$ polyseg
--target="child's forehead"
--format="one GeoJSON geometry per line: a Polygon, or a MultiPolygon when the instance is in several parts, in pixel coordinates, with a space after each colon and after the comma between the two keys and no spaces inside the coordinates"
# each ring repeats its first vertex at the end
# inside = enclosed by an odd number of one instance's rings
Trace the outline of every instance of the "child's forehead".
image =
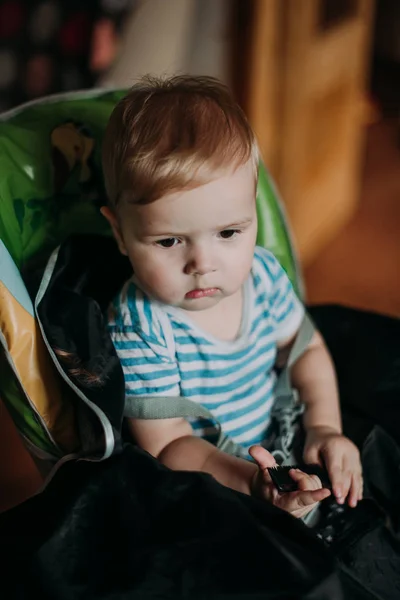
{"type": "Polygon", "coordinates": [[[135,190],[125,190],[121,195],[124,204],[137,206],[158,204],[162,202],[184,197],[189,198],[195,196],[200,198],[204,195],[214,194],[219,196],[225,189],[230,197],[255,194],[257,179],[257,173],[255,172],[253,162],[250,160],[239,165],[233,161],[219,168],[211,168],[205,164],[203,168],[199,168],[188,182],[183,185],[175,187],[169,186],[167,180],[165,183],[165,190],[155,197],[151,198],[135,199],[135,190]]]}
{"type": "Polygon", "coordinates": [[[123,220],[129,223],[129,228],[140,235],[176,234],[187,235],[242,225],[250,222],[254,219],[255,209],[255,193],[254,186],[244,187],[240,190],[236,188],[228,188],[215,181],[191,190],[176,191],[147,204],[130,205],[125,212],[123,220]]]}

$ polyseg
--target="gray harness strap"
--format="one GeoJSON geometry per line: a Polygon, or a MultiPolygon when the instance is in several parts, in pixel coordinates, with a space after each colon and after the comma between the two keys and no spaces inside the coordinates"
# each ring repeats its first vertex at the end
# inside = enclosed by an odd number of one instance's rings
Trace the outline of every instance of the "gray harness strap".
{"type": "Polygon", "coordinates": [[[311,341],[315,331],[315,328],[309,316],[306,313],[292,347],[286,364],[279,376],[275,388],[275,402],[271,412],[272,419],[276,426],[277,433],[272,442],[270,450],[277,462],[280,463],[293,464],[293,452],[292,454],[293,441],[296,431],[296,423],[301,415],[304,411],[304,405],[299,402],[297,390],[294,389],[291,384],[290,369],[305,351],[311,341]]]}
{"type": "MultiPolygon", "coordinates": [[[[290,454],[294,433],[294,424],[304,407],[298,401],[296,391],[291,387],[290,369],[307,348],[313,336],[315,329],[310,317],[306,313],[292,347],[286,364],[280,373],[276,383],[275,392],[276,398],[272,412],[272,416],[278,425],[278,433],[274,440],[274,447],[272,452],[279,463],[287,460],[290,454]]],[[[162,419],[182,417],[205,418],[210,420],[216,425],[218,432],[217,446],[227,453],[243,457],[247,452],[223,432],[220,424],[212,413],[201,405],[183,396],[171,397],[166,396],[158,397],[145,396],[145,397],[136,396],[126,400],[124,415],[129,418],[140,419],[162,419]]]]}
{"type": "Polygon", "coordinates": [[[207,409],[201,405],[189,399],[182,396],[172,397],[165,396],[155,397],[148,396],[144,397],[135,397],[126,401],[124,415],[129,418],[142,419],[162,419],[182,417],[204,418],[212,421],[216,427],[218,432],[217,447],[230,454],[237,455],[244,455],[244,449],[223,432],[220,424],[212,413],[207,409]]]}

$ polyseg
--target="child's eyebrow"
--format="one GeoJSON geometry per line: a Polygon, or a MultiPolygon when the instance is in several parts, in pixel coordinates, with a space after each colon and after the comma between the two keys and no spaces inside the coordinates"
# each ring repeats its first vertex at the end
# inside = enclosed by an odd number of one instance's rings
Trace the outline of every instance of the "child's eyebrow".
{"type": "Polygon", "coordinates": [[[217,227],[218,230],[233,229],[246,226],[252,223],[252,219],[250,218],[247,219],[244,219],[240,221],[235,222],[228,225],[217,227]]]}
{"type": "MultiPolygon", "coordinates": [[[[251,224],[253,220],[252,218],[247,218],[240,221],[237,221],[228,225],[215,227],[215,231],[222,231],[228,229],[234,229],[244,227],[251,224]]],[[[161,231],[147,232],[143,233],[143,238],[174,237],[181,235],[183,235],[182,233],[169,231],[161,231]]]]}

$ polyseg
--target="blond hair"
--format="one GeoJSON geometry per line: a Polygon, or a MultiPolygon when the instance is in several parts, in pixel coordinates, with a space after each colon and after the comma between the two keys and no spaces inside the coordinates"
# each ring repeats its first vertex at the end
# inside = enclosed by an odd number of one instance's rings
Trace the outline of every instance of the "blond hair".
{"type": "Polygon", "coordinates": [[[116,207],[121,198],[126,196],[128,202],[145,203],[155,200],[165,194],[178,189],[192,188],[207,182],[219,171],[228,168],[234,168],[252,160],[256,180],[258,164],[258,151],[254,134],[242,110],[232,98],[227,88],[216,79],[209,77],[175,76],[164,80],[147,76],[134,86],[124,98],[114,108],[107,126],[103,146],[102,160],[107,195],[111,206],[116,207]]]}

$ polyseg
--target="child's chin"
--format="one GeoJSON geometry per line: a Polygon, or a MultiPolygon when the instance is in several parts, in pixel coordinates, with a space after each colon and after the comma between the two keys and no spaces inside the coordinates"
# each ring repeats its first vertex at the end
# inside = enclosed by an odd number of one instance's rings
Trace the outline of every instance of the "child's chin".
{"type": "Polygon", "coordinates": [[[185,298],[179,306],[183,309],[189,311],[200,311],[215,306],[222,298],[214,296],[208,296],[210,297],[205,297],[193,299],[189,299],[185,298]]]}

